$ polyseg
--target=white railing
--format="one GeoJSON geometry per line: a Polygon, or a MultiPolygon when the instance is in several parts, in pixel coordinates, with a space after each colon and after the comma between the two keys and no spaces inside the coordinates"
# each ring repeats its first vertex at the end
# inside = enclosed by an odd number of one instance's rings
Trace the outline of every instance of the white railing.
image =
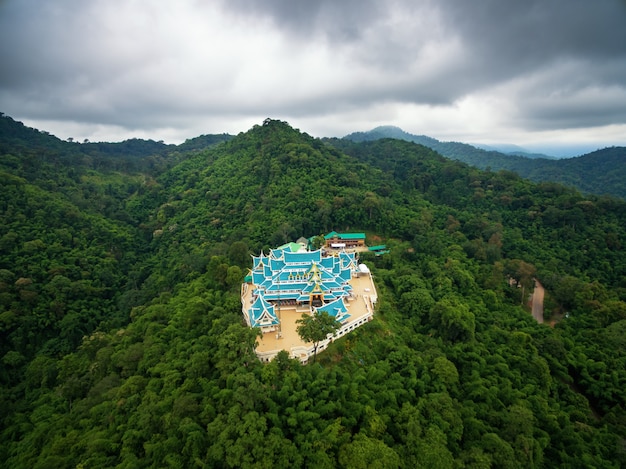
{"type": "MultiPolygon", "coordinates": [[[[336,339],[340,338],[371,320],[373,317],[373,311],[370,302],[369,297],[363,297],[366,304],[367,311],[366,315],[362,316],[358,320],[348,322],[341,327],[334,335],[329,335],[327,339],[319,342],[317,350],[318,353],[326,349],[329,344],[336,339]]],[[[306,363],[315,353],[313,345],[302,345],[290,348],[290,357],[299,359],[302,363],[306,363]]],[[[264,362],[268,362],[274,358],[282,349],[262,352],[256,352],[258,358],[264,362]]]]}
{"type": "MultiPolygon", "coordinates": [[[[374,307],[377,300],[377,295],[371,273],[369,274],[372,290],[361,296],[353,296],[349,298],[350,301],[362,298],[366,309],[366,314],[362,316],[357,320],[347,322],[333,335],[329,335],[327,339],[320,341],[316,352],[324,351],[332,341],[341,337],[361,326],[372,319],[374,314],[374,307]]],[[[314,354],[314,345],[301,345],[293,347],[289,350],[291,358],[296,358],[305,364],[314,354]]],[[[283,348],[262,352],[257,351],[256,354],[259,359],[264,362],[268,362],[274,358],[283,348]]],[[[296,312],[308,312],[310,309],[302,310],[296,306],[296,312]]],[[[243,302],[243,294],[242,296],[242,304],[243,302]]]]}

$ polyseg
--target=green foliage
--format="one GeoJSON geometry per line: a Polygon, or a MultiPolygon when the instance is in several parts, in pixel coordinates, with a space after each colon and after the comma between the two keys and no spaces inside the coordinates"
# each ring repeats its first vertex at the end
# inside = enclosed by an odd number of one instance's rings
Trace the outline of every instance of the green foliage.
{"type": "Polygon", "coordinates": [[[314,343],[314,362],[316,359],[318,346],[320,342],[326,339],[329,335],[332,336],[342,325],[332,316],[325,311],[310,314],[304,313],[300,319],[295,322],[298,324],[296,331],[303,341],[314,343]]]}
{"type": "Polygon", "coordinates": [[[574,158],[556,159],[544,157],[544,155],[506,154],[497,151],[480,149],[468,144],[456,142],[443,142],[421,135],[412,135],[394,127],[380,127],[368,132],[357,132],[346,136],[345,140],[360,142],[391,138],[417,143],[429,148],[448,158],[462,162],[483,170],[505,171],[513,171],[523,177],[538,182],[555,182],[574,187],[581,191],[600,195],[609,194],[626,199],[626,168],[623,163],[626,152],[626,147],[608,147],[574,158]]]}
{"type": "Polygon", "coordinates": [[[205,138],[156,159],[164,165],[141,164],[127,172],[120,152],[140,152],[157,146],[140,142],[120,146],[109,156],[110,166],[71,161],[80,146],[0,120],[15,132],[1,133],[0,196],[0,458],[7,467],[617,467],[626,466],[625,363],[626,284],[626,203],[612,198],[585,196],[555,184],[536,185],[507,172],[484,172],[444,159],[424,146],[389,140],[360,144],[341,142],[340,150],[272,119],[215,147],[205,138]],[[383,256],[362,253],[376,280],[378,298],[375,319],[333,343],[311,364],[304,366],[284,353],[262,365],[253,354],[257,335],[242,322],[239,288],[252,254],[300,236],[316,236],[331,229],[367,229],[368,239],[381,236],[391,251],[383,256]],[[545,286],[555,327],[535,323],[526,301],[536,278],[545,286]]]}

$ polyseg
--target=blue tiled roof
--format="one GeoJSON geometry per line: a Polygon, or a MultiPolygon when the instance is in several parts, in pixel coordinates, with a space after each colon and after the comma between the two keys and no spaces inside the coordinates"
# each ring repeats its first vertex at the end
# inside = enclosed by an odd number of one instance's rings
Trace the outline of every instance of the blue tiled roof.
{"type": "Polygon", "coordinates": [[[258,296],[249,310],[250,323],[252,327],[270,326],[279,324],[279,321],[274,312],[274,306],[264,299],[263,296],[258,296]]]}
{"type": "Polygon", "coordinates": [[[320,263],[322,258],[321,253],[321,249],[316,251],[306,252],[295,252],[297,253],[289,252],[284,252],[284,259],[285,263],[298,264],[303,264],[301,263],[309,264],[313,262],[320,263]]]}
{"type": "Polygon", "coordinates": [[[340,322],[344,322],[351,316],[347,312],[347,308],[342,298],[335,299],[336,300],[326,304],[315,309],[318,312],[326,311],[330,315],[334,317],[340,322]]]}
{"type": "MultiPolygon", "coordinates": [[[[251,274],[256,294],[272,307],[268,301],[287,300],[296,300],[302,302],[309,302],[311,295],[320,294],[324,300],[334,303],[338,299],[349,294],[352,289],[348,283],[356,266],[354,253],[347,253],[343,252],[336,256],[323,257],[320,250],[309,252],[291,252],[287,250],[273,249],[268,256],[261,255],[257,257],[253,256],[253,268],[251,274]]],[[[251,322],[255,321],[254,317],[262,310],[266,320],[269,309],[266,305],[261,309],[260,304],[255,303],[251,309],[251,322]]]]}

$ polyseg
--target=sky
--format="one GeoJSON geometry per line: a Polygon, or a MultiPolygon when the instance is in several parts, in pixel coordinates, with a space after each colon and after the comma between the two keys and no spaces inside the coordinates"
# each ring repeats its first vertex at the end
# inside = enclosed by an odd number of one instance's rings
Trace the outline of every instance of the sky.
{"type": "Polygon", "coordinates": [[[245,132],[268,117],[283,120],[315,137],[340,136],[382,125],[395,125],[410,133],[461,142],[491,144],[505,143],[560,156],[626,143],[626,0],[184,0],[0,0],[0,111],[32,127],[78,141],[118,141],[136,137],[178,143],[202,134],[245,132]]]}

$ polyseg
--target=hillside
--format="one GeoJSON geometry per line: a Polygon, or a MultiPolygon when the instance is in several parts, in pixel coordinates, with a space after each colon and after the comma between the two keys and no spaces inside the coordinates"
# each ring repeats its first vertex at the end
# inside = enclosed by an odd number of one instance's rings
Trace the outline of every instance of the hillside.
{"type": "Polygon", "coordinates": [[[0,458],[9,468],[120,467],[619,467],[626,464],[625,364],[626,290],[626,202],[610,197],[588,196],[556,183],[535,184],[510,172],[483,171],[444,157],[423,145],[392,139],[363,142],[318,140],[291,128],[287,123],[270,119],[217,145],[168,148],[159,156],[162,166],[141,165],[127,173],[113,156],[107,169],[82,161],[72,173],[70,142],[53,142],[58,159],[49,162],[45,144],[26,152],[9,141],[1,142],[0,297],[0,458]],[[284,353],[265,366],[253,355],[256,334],[242,323],[240,286],[253,254],[301,236],[313,236],[333,230],[363,230],[371,244],[386,243],[391,252],[383,256],[361,255],[374,275],[380,298],[374,320],[336,342],[311,365],[304,366],[284,353]],[[538,324],[529,313],[526,299],[536,277],[545,285],[547,319],[559,319],[554,327],[538,324]]]}
{"type": "Polygon", "coordinates": [[[610,194],[626,200],[626,147],[610,147],[577,157],[559,160],[535,160],[539,162],[528,165],[518,162],[509,169],[515,171],[523,177],[536,181],[553,181],[568,185],[586,193],[610,194]]]}
{"type": "Polygon", "coordinates": [[[376,140],[384,138],[390,138],[408,141],[423,145],[436,151],[447,158],[458,160],[481,169],[485,169],[489,167],[494,170],[505,169],[510,169],[509,165],[516,163],[522,165],[528,162],[529,158],[500,152],[493,150],[482,149],[468,144],[457,142],[443,142],[427,136],[421,135],[414,135],[406,132],[399,128],[392,126],[382,126],[366,132],[359,132],[351,133],[343,138],[349,140],[356,142],[362,142],[376,140]]]}
{"type": "Polygon", "coordinates": [[[136,138],[114,143],[106,142],[78,142],[61,140],[45,131],[30,128],[0,112],[0,154],[4,155],[1,164],[24,165],[23,161],[12,160],[13,155],[22,155],[34,173],[40,174],[42,165],[64,165],[76,172],[86,170],[121,171],[127,173],[138,172],[155,175],[179,162],[183,155],[219,144],[232,138],[229,134],[211,135],[203,135],[186,141],[179,145],[166,144],[161,141],[147,140],[136,138]]]}
{"type": "Polygon", "coordinates": [[[490,151],[459,142],[444,142],[425,136],[412,135],[394,126],[384,126],[365,132],[355,132],[343,138],[357,142],[369,141],[384,138],[391,138],[409,141],[426,146],[449,158],[464,162],[480,169],[509,170],[536,182],[548,181],[561,183],[575,188],[583,192],[600,195],[607,194],[626,199],[626,147],[607,148],[574,158],[554,159],[537,157],[537,155],[523,155],[512,153],[507,154],[496,151],[490,151]]]}
{"type": "Polygon", "coordinates": [[[477,144],[472,145],[483,150],[491,151],[495,151],[509,155],[514,155],[529,158],[557,159],[557,157],[531,151],[525,148],[512,144],[499,144],[495,145],[477,144]]]}

